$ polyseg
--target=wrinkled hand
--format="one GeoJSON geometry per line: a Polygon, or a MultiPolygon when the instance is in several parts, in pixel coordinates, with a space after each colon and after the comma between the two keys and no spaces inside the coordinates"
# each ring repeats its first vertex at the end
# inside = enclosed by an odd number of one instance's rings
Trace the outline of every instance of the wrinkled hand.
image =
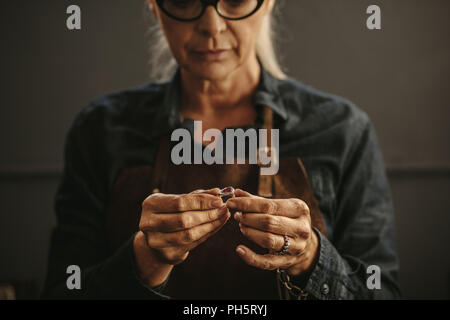
{"type": "Polygon", "coordinates": [[[237,211],[234,217],[238,222],[243,235],[260,246],[269,250],[268,254],[261,255],[254,252],[244,245],[237,246],[236,251],[247,264],[265,270],[286,269],[290,275],[299,275],[310,270],[314,264],[318,254],[318,237],[312,228],[309,208],[305,202],[299,199],[268,199],[256,196],[239,189],[235,193],[236,197],[226,201],[227,207],[237,211]],[[276,253],[282,250],[285,242],[284,235],[288,235],[290,242],[289,249],[285,255],[280,255],[276,253]]]}
{"type": "Polygon", "coordinates": [[[172,265],[176,265],[184,261],[187,257],[190,251],[206,240],[218,231],[227,222],[230,217],[230,213],[220,197],[216,197],[220,190],[218,188],[209,190],[197,190],[187,194],[178,195],[155,193],[146,198],[142,204],[142,212],[139,227],[140,231],[144,233],[148,247],[159,253],[161,262],[172,265]]]}

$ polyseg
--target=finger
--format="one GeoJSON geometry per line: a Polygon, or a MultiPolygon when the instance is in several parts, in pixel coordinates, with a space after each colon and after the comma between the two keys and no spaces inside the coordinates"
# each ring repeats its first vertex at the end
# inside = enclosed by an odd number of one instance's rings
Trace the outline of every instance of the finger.
{"type": "Polygon", "coordinates": [[[245,246],[240,244],[236,249],[236,251],[242,260],[249,265],[260,269],[267,270],[274,270],[278,268],[286,269],[292,266],[295,262],[294,256],[286,255],[279,255],[269,254],[261,255],[257,254],[245,246]]]}
{"type": "Polygon", "coordinates": [[[162,248],[174,246],[185,246],[195,242],[201,239],[205,235],[215,230],[223,225],[228,219],[230,215],[227,212],[227,214],[216,220],[215,221],[203,224],[186,230],[169,233],[150,232],[148,236],[148,243],[150,247],[155,248],[162,248]]]}
{"type": "Polygon", "coordinates": [[[216,233],[226,224],[227,220],[225,220],[222,225],[219,226],[219,227],[212,231],[208,233],[198,240],[186,246],[167,247],[165,250],[169,250],[170,254],[168,256],[167,252],[165,257],[168,261],[168,262],[172,264],[176,264],[180,263],[186,259],[190,251],[197,247],[198,246],[216,233]]]}
{"type": "Polygon", "coordinates": [[[284,237],[280,235],[266,232],[243,226],[245,225],[239,224],[240,230],[243,235],[257,244],[262,247],[274,251],[279,251],[283,248],[284,244],[284,237]]]}
{"type": "MultiPolygon", "coordinates": [[[[247,227],[241,224],[239,226],[242,234],[247,238],[254,242],[260,246],[274,252],[278,252],[282,250],[285,245],[285,240],[284,236],[277,234],[270,233],[247,227]]],[[[289,237],[289,246],[286,254],[295,255],[300,255],[305,250],[306,246],[306,241],[307,240],[289,237]]]]}
{"type": "Polygon", "coordinates": [[[153,212],[166,213],[180,212],[198,210],[205,210],[223,207],[223,202],[221,198],[207,193],[200,193],[176,195],[172,194],[162,194],[153,194],[145,199],[142,206],[144,210],[148,210],[153,212]]]}
{"type": "Polygon", "coordinates": [[[218,188],[214,188],[212,189],[205,190],[203,189],[198,189],[191,192],[190,194],[194,194],[203,193],[210,194],[216,196],[220,193],[220,189],[218,188]]]}
{"type": "Polygon", "coordinates": [[[293,238],[298,237],[301,232],[301,222],[297,219],[292,219],[287,217],[265,214],[251,213],[247,213],[243,214],[239,212],[234,215],[235,220],[241,223],[245,226],[271,233],[281,235],[287,235],[293,238]]]}
{"type": "Polygon", "coordinates": [[[141,218],[140,226],[141,230],[148,231],[154,231],[164,233],[168,233],[185,230],[210,222],[214,221],[218,219],[229,212],[226,206],[221,207],[223,208],[198,211],[188,211],[180,213],[154,213],[141,218]]]}
{"type": "Polygon", "coordinates": [[[296,218],[302,215],[309,215],[309,209],[305,202],[299,199],[268,199],[260,197],[238,197],[229,199],[226,203],[228,208],[244,212],[262,213],[267,214],[284,216],[292,218],[296,218]]]}
{"type": "Polygon", "coordinates": [[[255,196],[248,192],[241,189],[236,189],[235,192],[235,196],[238,197],[255,197],[255,196]]]}
{"type": "Polygon", "coordinates": [[[220,230],[221,230],[228,220],[230,216],[228,216],[228,218],[224,220],[224,222],[218,227],[212,231],[206,234],[198,240],[190,244],[186,247],[186,250],[190,251],[192,250],[205,241],[211,237],[215,234],[220,230]]]}
{"type": "Polygon", "coordinates": [[[188,194],[204,193],[205,193],[205,190],[203,189],[197,189],[193,191],[188,194]]]}

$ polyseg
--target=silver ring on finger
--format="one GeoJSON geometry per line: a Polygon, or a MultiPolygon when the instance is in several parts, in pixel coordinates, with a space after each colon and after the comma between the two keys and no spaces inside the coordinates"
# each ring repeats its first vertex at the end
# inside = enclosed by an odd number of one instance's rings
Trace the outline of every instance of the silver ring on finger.
{"type": "Polygon", "coordinates": [[[288,248],[289,250],[290,242],[289,237],[286,235],[284,235],[284,243],[283,248],[279,251],[276,253],[279,255],[283,255],[287,254],[288,248]]]}

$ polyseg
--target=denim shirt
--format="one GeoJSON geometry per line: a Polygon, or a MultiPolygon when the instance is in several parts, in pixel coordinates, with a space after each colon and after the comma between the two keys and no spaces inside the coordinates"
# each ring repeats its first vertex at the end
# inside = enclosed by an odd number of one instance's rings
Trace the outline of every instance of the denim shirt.
{"type": "MultiPolygon", "coordinates": [[[[367,115],[350,101],[334,95],[322,92],[292,79],[278,80],[262,68],[260,82],[254,96],[254,104],[257,114],[255,126],[261,127],[263,119],[263,106],[268,106],[274,110],[274,127],[280,130],[280,157],[298,157],[302,159],[323,216],[327,237],[316,230],[319,240],[319,257],[303,287],[310,299],[392,299],[400,296],[397,280],[399,264],[395,246],[395,231],[393,205],[382,156],[373,125],[367,115]],[[368,288],[372,273],[367,268],[374,265],[380,269],[380,288],[368,288]]],[[[180,118],[180,71],[178,70],[169,82],[153,83],[107,95],[92,102],[77,114],[66,136],[64,152],[64,171],[54,199],[54,209],[57,216],[57,224],[52,233],[47,277],[42,294],[43,298],[99,298],[168,299],[163,290],[168,280],[157,288],[148,288],[138,279],[133,252],[133,236],[115,252],[109,252],[105,227],[108,201],[116,178],[122,168],[153,163],[159,139],[182,125],[180,118]],[[81,290],[68,290],[66,286],[67,267],[74,264],[82,269],[81,290]]],[[[293,284],[301,281],[293,277],[293,284]]]]}

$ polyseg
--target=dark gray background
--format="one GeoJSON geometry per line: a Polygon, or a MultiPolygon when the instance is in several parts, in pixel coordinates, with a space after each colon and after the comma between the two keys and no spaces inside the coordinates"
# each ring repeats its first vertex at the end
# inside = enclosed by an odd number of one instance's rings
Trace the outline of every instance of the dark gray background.
{"type": "MultiPolygon", "coordinates": [[[[377,130],[387,166],[396,208],[399,253],[401,260],[401,284],[405,298],[450,298],[449,216],[450,164],[449,131],[450,29],[450,0],[399,0],[393,1],[339,0],[285,0],[281,10],[280,43],[288,72],[297,79],[316,88],[343,96],[353,101],[370,115],[377,130]],[[371,4],[378,4],[382,10],[382,31],[370,31],[365,27],[366,9],[371,4]]],[[[44,0],[34,1],[1,1],[1,81],[0,142],[2,151],[0,155],[0,282],[11,282],[17,285],[19,297],[36,297],[45,273],[50,231],[54,224],[53,199],[60,175],[64,137],[76,113],[90,101],[107,93],[142,84],[148,81],[146,33],[149,21],[144,18],[144,0],[93,0],[62,1],[44,0]],[[82,8],[82,31],[66,30],[66,7],[76,3],[82,8]]]]}

